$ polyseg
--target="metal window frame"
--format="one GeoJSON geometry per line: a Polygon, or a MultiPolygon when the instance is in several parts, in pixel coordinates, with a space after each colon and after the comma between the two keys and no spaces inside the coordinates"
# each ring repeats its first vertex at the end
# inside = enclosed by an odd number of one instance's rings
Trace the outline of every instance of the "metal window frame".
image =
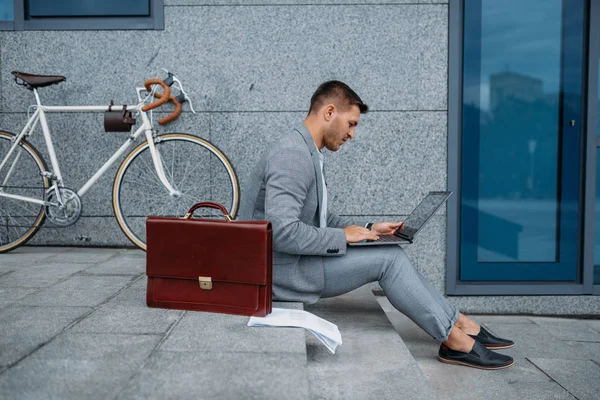
{"type": "Polygon", "coordinates": [[[164,0],[150,0],[150,17],[99,17],[47,18],[30,20],[25,18],[25,8],[24,4],[25,0],[14,0],[14,22],[0,22],[0,30],[14,30],[18,31],[25,30],[164,30],[164,0]]]}
{"type": "MultiPolygon", "coordinates": [[[[524,284],[520,282],[477,282],[461,281],[459,277],[460,259],[460,230],[461,150],[463,58],[463,20],[464,0],[449,0],[448,107],[448,188],[457,194],[449,199],[447,218],[446,277],[446,294],[451,295],[580,295],[589,294],[600,295],[600,285],[594,285],[593,278],[594,223],[584,223],[582,234],[583,241],[581,250],[582,270],[582,283],[564,282],[535,282],[524,284]]],[[[586,46],[584,57],[583,88],[584,134],[586,138],[586,145],[583,163],[585,170],[584,186],[580,198],[584,205],[582,221],[594,221],[596,166],[596,150],[600,145],[600,140],[596,134],[598,123],[597,109],[598,105],[598,76],[600,44],[600,0],[588,0],[587,4],[589,17],[584,28],[587,35],[583,38],[586,46]]]]}

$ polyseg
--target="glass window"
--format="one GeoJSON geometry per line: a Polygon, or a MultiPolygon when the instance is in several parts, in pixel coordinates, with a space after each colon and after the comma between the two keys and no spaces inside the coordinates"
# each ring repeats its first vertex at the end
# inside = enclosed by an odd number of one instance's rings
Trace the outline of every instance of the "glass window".
{"type": "Polygon", "coordinates": [[[95,16],[99,17],[112,16],[150,16],[150,0],[104,0],[100,1],[90,0],[63,0],[59,1],[37,0],[28,0],[29,17],[35,18],[40,17],[90,17],[95,16]]]}
{"type": "Polygon", "coordinates": [[[597,149],[596,177],[596,190],[595,213],[595,229],[594,236],[595,240],[594,247],[594,284],[600,284],[600,149],[597,149]]]}
{"type": "Polygon", "coordinates": [[[579,204],[581,93],[584,20],[584,0],[569,2],[568,8],[563,0],[465,0],[464,7],[461,208],[461,280],[575,280],[577,270],[578,220],[579,204]]]}
{"type": "Polygon", "coordinates": [[[164,0],[20,0],[0,0],[0,30],[143,30],[149,30],[164,29],[164,0]]]}
{"type": "MultiPolygon", "coordinates": [[[[594,284],[600,284],[600,149],[597,149],[596,168],[596,191],[595,212],[594,253],[594,284]]],[[[597,124],[597,135],[600,136],[600,119],[597,124]]],[[[598,107],[599,113],[596,115],[600,115],[600,89],[599,91],[598,107]]],[[[600,67],[598,72],[599,78],[599,90],[600,88],[600,67]]]]}
{"type": "Polygon", "coordinates": [[[14,0],[0,0],[0,21],[13,21],[14,19],[14,0]]]}

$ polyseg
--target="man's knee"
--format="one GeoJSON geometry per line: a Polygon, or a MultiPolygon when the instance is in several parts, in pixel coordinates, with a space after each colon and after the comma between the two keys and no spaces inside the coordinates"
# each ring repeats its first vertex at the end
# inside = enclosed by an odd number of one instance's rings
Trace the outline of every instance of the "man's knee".
{"type": "Polygon", "coordinates": [[[383,279],[383,277],[390,273],[398,273],[402,274],[406,269],[411,269],[413,268],[412,264],[406,255],[403,249],[399,246],[383,246],[382,250],[383,254],[382,255],[384,259],[384,267],[382,271],[380,279],[383,279]]]}

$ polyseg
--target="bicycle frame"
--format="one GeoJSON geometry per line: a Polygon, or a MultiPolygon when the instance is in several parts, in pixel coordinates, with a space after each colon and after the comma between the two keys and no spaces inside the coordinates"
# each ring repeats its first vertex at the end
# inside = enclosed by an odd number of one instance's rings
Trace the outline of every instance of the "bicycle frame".
{"type": "MultiPolygon", "coordinates": [[[[108,111],[108,106],[42,106],[37,90],[33,89],[37,103],[36,110],[20,133],[15,139],[8,152],[0,163],[0,173],[6,165],[10,157],[17,147],[18,143],[25,137],[31,136],[39,121],[41,127],[52,167],[48,175],[51,179],[52,185],[47,191],[55,190],[58,200],[62,203],[60,192],[56,189],[64,186],[59,164],[56,155],[46,117],[46,113],[67,112],[103,112],[108,111]]],[[[81,198],[115,162],[130,148],[140,135],[144,133],[149,146],[156,173],[170,195],[179,197],[181,193],[173,188],[166,177],[159,153],[154,144],[153,129],[152,124],[146,112],[142,111],[144,102],[141,98],[141,92],[145,88],[136,88],[141,103],[131,106],[126,106],[129,111],[135,112],[142,117],[142,124],[112,156],[94,174],[76,193],[81,198]]],[[[43,205],[47,205],[46,201],[29,197],[5,193],[1,186],[5,184],[18,160],[18,155],[7,173],[6,177],[0,185],[0,197],[6,197],[43,205]]]]}

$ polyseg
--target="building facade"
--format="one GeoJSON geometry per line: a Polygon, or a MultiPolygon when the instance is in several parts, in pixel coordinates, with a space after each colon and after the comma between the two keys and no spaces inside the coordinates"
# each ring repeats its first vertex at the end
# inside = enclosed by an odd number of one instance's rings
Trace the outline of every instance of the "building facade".
{"type": "MultiPolygon", "coordinates": [[[[324,80],[339,79],[352,86],[372,110],[361,118],[355,139],[346,143],[339,152],[326,154],[330,207],[343,215],[372,220],[402,220],[429,190],[453,190],[448,206],[436,214],[406,251],[418,269],[464,311],[490,313],[600,314],[600,229],[600,200],[597,167],[598,58],[600,43],[600,4],[595,0],[453,0],[448,1],[404,0],[120,0],[89,8],[77,1],[0,0],[0,118],[0,128],[19,132],[27,119],[27,107],[35,101],[30,92],[14,83],[11,71],[65,75],[68,81],[39,90],[44,105],[135,104],[135,87],[149,77],[160,76],[162,67],[172,71],[182,79],[198,113],[193,115],[185,105],[181,118],[164,128],[164,132],[187,132],[211,141],[225,153],[235,168],[242,188],[251,168],[270,143],[303,121],[312,93],[324,80]]],[[[49,118],[61,164],[78,166],[62,172],[68,187],[79,188],[123,141],[127,134],[104,133],[101,114],[63,114],[49,118]]],[[[82,198],[84,214],[77,224],[64,229],[45,225],[29,244],[116,246],[129,246],[113,215],[110,192],[116,166],[82,198]]],[[[38,134],[30,140],[44,153],[43,138],[38,134]]]]}

